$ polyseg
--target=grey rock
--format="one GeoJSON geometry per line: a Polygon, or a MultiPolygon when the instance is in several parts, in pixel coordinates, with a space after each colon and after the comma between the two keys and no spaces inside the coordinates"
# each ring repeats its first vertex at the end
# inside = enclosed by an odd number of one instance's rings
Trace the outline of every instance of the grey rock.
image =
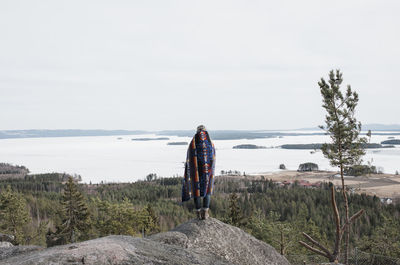
{"type": "Polygon", "coordinates": [[[8,242],[0,242],[0,248],[3,248],[10,247],[14,246],[12,243],[8,242]]]}
{"type": "Polygon", "coordinates": [[[13,257],[9,255],[2,259],[0,248],[0,264],[9,265],[24,265],[65,264],[172,264],[180,265],[191,264],[211,265],[244,264],[291,265],[288,261],[270,246],[246,233],[238,228],[229,225],[212,218],[206,220],[191,220],[168,232],[156,234],[148,238],[137,238],[129,236],[115,235],[73,244],[53,247],[37,251],[33,251],[26,253],[16,253],[13,257]]]}
{"type": "Polygon", "coordinates": [[[0,233],[0,242],[8,242],[12,243],[14,241],[15,237],[12,235],[0,233]]]}
{"type": "Polygon", "coordinates": [[[14,257],[19,255],[22,254],[34,251],[42,250],[43,248],[44,247],[34,246],[11,246],[7,247],[0,247],[0,264],[6,264],[4,260],[8,258],[14,257]]]}
{"type": "Polygon", "coordinates": [[[238,228],[224,223],[214,218],[210,218],[206,220],[200,220],[194,219],[187,222],[166,233],[162,233],[152,236],[151,239],[167,244],[171,244],[190,249],[200,250],[203,253],[210,253],[217,257],[221,257],[230,264],[249,264],[256,265],[260,264],[277,265],[290,265],[290,263],[271,246],[257,239],[238,228]]]}

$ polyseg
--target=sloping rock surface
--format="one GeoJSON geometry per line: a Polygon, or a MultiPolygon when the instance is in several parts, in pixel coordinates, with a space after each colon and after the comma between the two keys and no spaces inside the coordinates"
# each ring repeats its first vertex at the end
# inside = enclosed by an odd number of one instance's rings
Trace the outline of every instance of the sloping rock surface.
{"type": "MultiPolygon", "coordinates": [[[[157,234],[147,238],[136,238],[129,236],[110,236],[73,244],[48,248],[42,250],[36,249],[26,253],[17,253],[13,256],[2,256],[3,249],[0,249],[0,264],[40,265],[45,264],[135,264],[198,264],[204,265],[209,264],[221,265],[234,264],[242,264],[291,265],[288,261],[267,244],[256,239],[238,228],[226,224],[215,219],[211,218],[204,221],[192,220],[177,227],[169,232],[157,234]]],[[[15,247],[3,248],[11,251],[15,247]]]]}
{"type": "Polygon", "coordinates": [[[168,244],[176,245],[184,248],[201,251],[203,253],[209,253],[215,256],[224,258],[230,264],[249,264],[256,265],[260,264],[277,265],[291,264],[283,257],[271,246],[257,239],[236,227],[228,225],[216,219],[211,218],[205,221],[201,221],[194,219],[179,226],[169,232],[157,234],[151,237],[154,240],[168,244]]]}

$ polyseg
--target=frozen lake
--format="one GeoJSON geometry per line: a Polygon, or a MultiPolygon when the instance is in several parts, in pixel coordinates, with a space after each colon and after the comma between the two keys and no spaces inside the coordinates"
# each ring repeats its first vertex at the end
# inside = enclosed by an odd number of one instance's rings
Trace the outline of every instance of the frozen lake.
{"type": "MultiPolygon", "coordinates": [[[[0,162],[22,165],[26,166],[32,173],[61,172],[81,175],[83,182],[130,182],[140,179],[144,179],[147,174],[154,173],[161,177],[182,176],[187,147],[186,145],[167,145],[168,142],[190,142],[191,138],[186,137],[166,136],[170,140],[132,141],[131,138],[148,138],[165,137],[152,134],[144,135],[104,136],[41,138],[0,139],[0,162]]],[[[274,147],[284,144],[293,144],[322,143],[329,140],[327,136],[319,135],[302,135],[298,136],[286,136],[282,138],[269,138],[249,140],[215,140],[217,162],[216,167],[217,175],[222,170],[236,170],[252,174],[275,171],[279,171],[278,166],[282,163],[286,165],[287,169],[296,170],[300,163],[309,162],[317,163],[322,170],[331,169],[328,160],[324,158],[321,151],[312,154],[309,150],[289,150],[277,148],[259,149],[232,149],[233,146],[241,144],[252,144],[270,147],[274,147]]],[[[396,170],[400,170],[400,146],[390,149],[369,149],[363,161],[372,161],[373,165],[382,168],[384,172],[394,174],[396,170]]],[[[391,135],[378,136],[372,136],[371,143],[379,143],[391,135]]]]}

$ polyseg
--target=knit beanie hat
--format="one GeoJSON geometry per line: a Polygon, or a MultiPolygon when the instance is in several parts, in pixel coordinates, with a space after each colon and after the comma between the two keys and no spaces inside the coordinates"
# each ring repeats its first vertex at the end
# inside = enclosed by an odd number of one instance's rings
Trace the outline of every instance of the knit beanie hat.
{"type": "Polygon", "coordinates": [[[206,127],[203,125],[199,125],[197,128],[197,132],[204,131],[206,130],[206,127]]]}

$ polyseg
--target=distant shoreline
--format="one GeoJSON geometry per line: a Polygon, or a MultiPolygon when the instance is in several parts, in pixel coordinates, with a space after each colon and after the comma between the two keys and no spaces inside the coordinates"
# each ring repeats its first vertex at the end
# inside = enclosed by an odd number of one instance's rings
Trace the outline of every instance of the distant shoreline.
{"type": "MultiPolygon", "coordinates": [[[[159,136],[192,137],[195,132],[194,130],[182,130],[160,131],[130,130],[81,130],[77,129],[55,130],[37,130],[33,129],[31,130],[0,130],[0,139],[38,138],[57,137],[74,137],[97,136],[116,136],[139,135],[153,134],[159,136]]],[[[274,138],[278,137],[293,136],[325,135],[326,134],[322,131],[315,132],[315,131],[287,130],[264,131],[258,130],[209,130],[210,135],[213,140],[245,140],[274,138]]],[[[381,135],[400,136],[400,128],[399,130],[385,131],[374,131],[372,135],[381,135]]],[[[363,136],[366,132],[362,132],[363,136]]]]}
{"type": "MultiPolygon", "coordinates": [[[[291,170],[281,170],[279,171],[271,171],[259,173],[243,175],[239,172],[233,172],[228,174],[216,175],[216,179],[221,178],[225,178],[255,180],[271,180],[275,182],[284,184],[291,183],[298,181],[301,183],[308,183],[312,185],[325,182],[331,182],[339,188],[341,185],[341,180],[338,171],[322,171],[324,170],[302,172],[291,170]]],[[[400,175],[392,174],[367,174],[360,176],[345,176],[345,183],[351,190],[351,192],[362,193],[369,195],[375,195],[382,198],[395,198],[400,197],[400,175]]],[[[59,174],[61,176],[67,176],[72,174],[62,173],[41,173],[29,174],[29,171],[26,167],[3,163],[0,163],[0,181],[3,181],[7,179],[22,179],[26,176],[59,174]]],[[[96,184],[108,184],[112,183],[117,184],[132,183],[144,180],[136,180],[131,182],[117,181],[102,181],[96,184]]],[[[80,182],[83,184],[88,184],[92,182],[80,182]]],[[[175,177],[173,176],[169,177],[162,177],[166,179],[175,177]]],[[[74,175],[77,177],[81,180],[80,175],[74,175]]],[[[178,178],[182,176],[174,176],[178,178]]]]}

